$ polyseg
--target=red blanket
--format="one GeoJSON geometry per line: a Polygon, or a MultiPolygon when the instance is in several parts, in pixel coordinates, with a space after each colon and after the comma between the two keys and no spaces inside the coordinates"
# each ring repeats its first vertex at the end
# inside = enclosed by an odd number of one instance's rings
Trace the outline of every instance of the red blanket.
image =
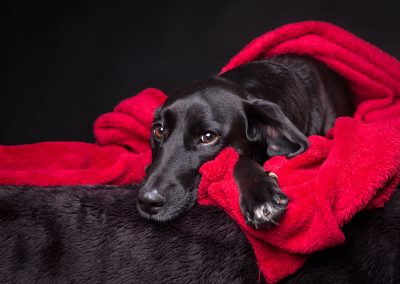
{"type": "MultiPolygon", "coordinates": [[[[342,243],[345,239],[341,229],[360,209],[381,207],[389,199],[400,179],[400,65],[399,61],[359,38],[331,24],[311,21],[287,25],[265,34],[254,40],[223,68],[223,72],[250,61],[287,53],[309,55],[325,63],[346,79],[355,95],[356,111],[353,117],[338,118],[334,127],[325,137],[315,136],[309,137],[311,146],[305,153],[293,158],[275,157],[265,162],[265,168],[278,174],[280,187],[290,198],[288,209],[279,226],[269,230],[258,231],[246,226],[239,208],[237,188],[233,178],[233,167],[239,155],[231,148],[222,151],[215,160],[208,162],[201,167],[202,178],[199,190],[199,203],[220,206],[239,224],[253,246],[260,268],[268,282],[273,283],[294,272],[302,265],[310,253],[342,243]]],[[[124,184],[142,180],[144,173],[143,168],[150,160],[149,144],[150,126],[154,110],[165,100],[165,95],[155,89],[147,89],[136,96],[120,103],[113,112],[102,116],[94,123],[97,145],[75,142],[51,142],[29,145],[0,147],[0,184],[27,184],[40,185],[109,183],[124,184]]]]}
{"type": "Polygon", "coordinates": [[[78,142],[45,142],[33,144],[14,146],[0,146],[0,184],[29,185],[38,185],[42,186],[53,185],[102,184],[112,184],[121,185],[141,181],[144,176],[144,167],[151,162],[151,152],[149,142],[151,125],[154,111],[165,101],[167,95],[156,89],[146,89],[134,97],[122,101],[112,112],[100,116],[95,123],[94,130],[97,143],[93,144],[78,142]]]}

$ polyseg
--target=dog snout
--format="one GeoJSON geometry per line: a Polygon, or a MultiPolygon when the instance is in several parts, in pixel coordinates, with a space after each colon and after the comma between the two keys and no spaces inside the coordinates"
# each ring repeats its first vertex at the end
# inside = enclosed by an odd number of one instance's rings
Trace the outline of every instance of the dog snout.
{"type": "Polygon", "coordinates": [[[138,203],[141,209],[148,214],[151,215],[157,214],[161,209],[165,203],[165,197],[162,195],[156,190],[153,190],[149,191],[143,191],[139,194],[138,199],[138,203]]]}

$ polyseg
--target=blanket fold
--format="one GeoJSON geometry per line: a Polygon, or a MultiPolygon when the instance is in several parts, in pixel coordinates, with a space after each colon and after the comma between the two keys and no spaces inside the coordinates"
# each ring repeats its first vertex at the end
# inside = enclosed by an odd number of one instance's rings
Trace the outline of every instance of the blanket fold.
{"type": "Polygon", "coordinates": [[[113,112],[102,115],[95,122],[94,131],[96,139],[96,144],[77,142],[45,142],[33,144],[13,146],[0,146],[0,184],[29,185],[47,186],[56,185],[75,185],[112,184],[121,185],[140,182],[144,176],[144,168],[151,162],[151,149],[149,144],[150,128],[154,111],[166,100],[166,94],[156,89],[150,88],[144,90],[134,97],[124,100],[115,108],[113,112]]]}
{"type": "MultiPolygon", "coordinates": [[[[280,225],[270,230],[260,231],[246,226],[237,203],[232,201],[238,198],[231,173],[218,180],[210,176],[213,172],[203,168],[211,165],[204,165],[202,169],[203,179],[199,191],[199,203],[221,206],[240,226],[252,244],[261,269],[268,282],[274,283],[296,271],[304,262],[309,254],[344,242],[345,238],[341,229],[358,212],[366,208],[376,208],[382,206],[391,196],[400,179],[400,63],[394,58],[350,33],[329,23],[309,21],[284,26],[263,35],[252,41],[223,68],[222,73],[245,63],[281,54],[292,54],[307,55],[323,62],[346,79],[353,93],[356,109],[353,118],[338,118],[334,127],[325,137],[314,136],[309,137],[310,147],[305,153],[291,159],[275,157],[265,162],[264,169],[278,173],[280,187],[290,198],[288,210],[281,220],[280,225]],[[206,183],[210,177],[213,183],[206,183]]],[[[231,164],[217,158],[209,164],[215,163],[214,168],[226,168],[232,171],[231,164]]],[[[226,150],[227,160],[238,155],[232,150],[226,150]]]]}
{"type": "MultiPolygon", "coordinates": [[[[345,239],[342,228],[358,211],[380,207],[390,198],[400,180],[400,62],[377,48],[343,29],[328,23],[311,21],[287,25],[262,35],[250,43],[232,59],[220,72],[224,72],[245,63],[281,54],[297,54],[311,56],[323,62],[346,79],[353,93],[356,109],[353,117],[338,118],[334,126],[325,137],[309,136],[310,147],[305,153],[290,159],[279,156],[266,161],[264,168],[278,174],[280,187],[290,198],[288,209],[279,226],[269,230],[255,230],[247,226],[240,211],[238,190],[232,172],[239,155],[231,148],[224,149],[215,159],[204,164],[200,169],[202,176],[198,194],[200,204],[218,206],[224,209],[240,226],[253,247],[261,271],[269,283],[274,283],[296,271],[306,261],[308,254],[343,243],[345,239]]],[[[149,143],[150,127],[155,109],[163,103],[166,97],[160,90],[146,89],[134,97],[121,102],[112,112],[99,117],[95,124],[95,133],[97,144],[74,142],[50,142],[17,146],[0,146],[0,184],[56,185],[61,184],[124,184],[140,181],[144,175],[144,167],[150,162],[151,156],[149,143]]]]}

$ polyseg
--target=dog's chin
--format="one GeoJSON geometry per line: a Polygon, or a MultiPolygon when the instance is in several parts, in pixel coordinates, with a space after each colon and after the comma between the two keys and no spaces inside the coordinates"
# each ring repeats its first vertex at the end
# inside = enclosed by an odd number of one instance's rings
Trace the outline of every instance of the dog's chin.
{"type": "Polygon", "coordinates": [[[145,219],[151,221],[162,224],[168,223],[172,222],[181,217],[195,205],[197,198],[197,193],[189,194],[181,202],[168,205],[164,205],[158,213],[152,215],[147,213],[141,209],[137,203],[137,208],[140,216],[145,219]]]}

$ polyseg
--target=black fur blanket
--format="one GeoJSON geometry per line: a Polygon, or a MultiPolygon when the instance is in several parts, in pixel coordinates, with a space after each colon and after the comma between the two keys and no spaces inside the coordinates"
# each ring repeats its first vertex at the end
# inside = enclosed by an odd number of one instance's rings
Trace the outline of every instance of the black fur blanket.
{"type": "MultiPolygon", "coordinates": [[[[0,283],[213,283],[258,283],[260,276],[252,249],[236,224],[217,208],[197,206],[182,218],[167,225],[154,224],[139,217],[136,208],[137,191],[134,186],[124,189],[106,186],[90,187],[30,188],[26,187],[0,186],[0,283]]],[[[287,283],[400,283],[400,195],[398,191],[385,208],[361,213],[345,228],[347,240],[345,245],[314,254],[298,272],[282,282],[287,283]]]]}

